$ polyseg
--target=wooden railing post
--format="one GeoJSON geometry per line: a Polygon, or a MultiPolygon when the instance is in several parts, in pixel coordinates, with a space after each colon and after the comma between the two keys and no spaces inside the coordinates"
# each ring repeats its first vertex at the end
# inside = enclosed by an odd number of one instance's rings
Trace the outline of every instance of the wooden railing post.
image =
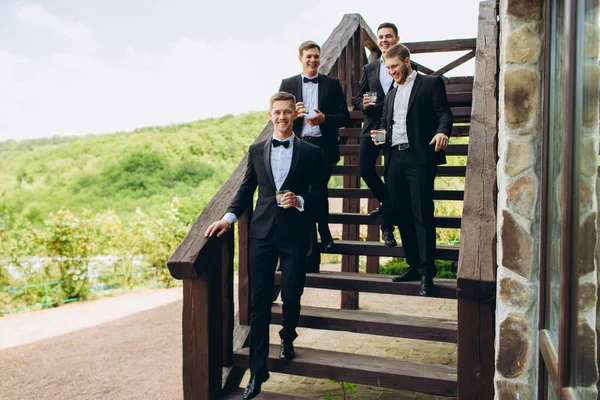
{"type": "Polygon", "coordinates": [[[238,305],[239,309],[238,316],[240,325],[249,325],[250,305],[250,292],[249,269],[249,232],[250,222],[252,215],[253,204],[250,204],[246,212],[239,218],[238,223],[239,252],[238,259],[238,305]]]}
{"type": "Polygon", "coordinates": [[[223,361],[222,357],[223,311],[221,300],[222,289],[221,280],[221,245],[219,240],[211,239],[202,250],[203,259],[209,260],[196,280],[183,280],[183,384],[185,400],[211,400],[220,398],[223,361]]]}
{"type": "Polygon", "coordinates": [[[233,281],[234,257],[234,231],[231,229],[221,237],[221,272],[222,298],[223,350],[223,367],[229,367],[232,365],[233,351],[234,311],[233,289],[234,285],[233,281]]]}
{"type": "Polygon", "coordinates": [[[457,285],[458,313],[458,398],[466,400],[492,399],[494,395],[494,359],[496,268],[496,205],[497,115],[497,55],[498,38],[496,17],[497,13],[495,0],[480,2],[475,74],[473,88],[471,127],[469,142],[465,186],[457,285]]]}

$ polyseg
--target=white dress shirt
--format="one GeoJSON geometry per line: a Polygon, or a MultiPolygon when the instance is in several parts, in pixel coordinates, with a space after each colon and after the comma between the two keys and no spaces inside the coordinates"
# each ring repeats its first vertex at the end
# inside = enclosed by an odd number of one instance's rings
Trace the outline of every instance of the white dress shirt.
{"type": "MultiPolygon", "coordinates": [[[[303,120],[301,135],[303,137],[305,136],[318,137],[322,136],[320,126],[310,126],[305,119],[314,117],[317,114],[313,111],[318,108],[318,95],[319,85],[311,82],[304,83],[304,75],[301,75],[302,95],[303,102],[307,110],[307,114],[303,120]]],[[[318,75],[314,76],[318,78],[318,75]]]]}
{"type": "Polygon", "coordinates": [[[392,86],[393,82],[394,82],[392,76],[388,73],[385,62],[383,58],[380,58],[379,79],[381,85],[386,96],[392,86]]]}
{"type": "MultiPolygon", "coordinates": [[[[287,149],[284,146],[272,147],[270,156],[271,166],[276,189],[280,190],[288,175],[291,165],[292,160],[295,135],[293,133],[292,136],[282,142],[289,141],[289,145],[287,149]]],[[[223,217],[231,226],[237,219],[235,213],[226,213],[223,217]]],[[[304,212],[304,199],[300,196],[295,196],[298,198],[300,205],[296,207],[299,211],[304,212]]],[[[273,139],[281,141],[278,137],[273,136],[273,139]]]]}
{"type": "Polygon", "coordinates": [[[391,142],[392,146],[405,143],[409,143],[407,133],[407,127],[406,120],[408,109],[408,105],[411,92],[414,85],[414,81],[417,75],[417,71],[414,70],[407,78],[404,84],[397,86],[394,102],[392,134],[391,142]]]}

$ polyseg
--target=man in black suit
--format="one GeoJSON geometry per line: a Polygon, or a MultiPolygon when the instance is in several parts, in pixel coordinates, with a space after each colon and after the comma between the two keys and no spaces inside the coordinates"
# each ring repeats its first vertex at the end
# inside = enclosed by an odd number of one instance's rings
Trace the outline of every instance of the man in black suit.
{"type": "MultiPolygon", "coordinates": [[[[302,140],[318,146],[322,151],[323,161],[325,169],[324,176],[326,184],[331,176],[333,167],[340,159],[338,139],[338,129],[350,119],[344,93],[338,79],[317,73],[320,65],[320,48],[318,44],[309,40],[301,44],[299,48],[299,60],[302,65],[302,73],[282,80],[279,90],[293,94],[297,100],[296,108],[299,117],[294,124],[294,130],[302,140]]],[[[328,202],[326,199],[316,219],[321,242],[325,250],[330,250],[333,246],[333,239],[328,226],[328,202]]],[[[316,244],[316,233],[311,231],[312,238],[308,257],[308,271],[316,273],[319,269],[320,257],[316,244]]]]}
{"type": "Polygon", "coordinates": [[[249,149],[247,170],[237,193],[223,218],[211,224],[205,232],[205,236],[221,236],[244,212],[252,200],[255,190],[259,187],[259,195],[250,225],[250,283],[251,291],[250,364],[251,378],[244,392],[243,399],[252,399],[260,393],[262,383],[269,378],[267,363],[269,348],[269,330],[275,271],[279,258],[281,274],[282,319],[280,359],[291,362],[295,355],[293,346],[300,313],[300,301],[305,281],[305,268],[308,232],[310,227],[308,214],[312,213],[325,199],[326,193],[321,152],[318,147],[302,141],[293,134],[293,122],[296,116],[294,95],[281,91],[272,97],[269,116],[274,126],[274,136],[269,140],[251,145],[249,149]],[[278,201],[275,192],[285,192],[278,201]]]}
{"type": "MultiPolygon", "coordinates": [[[[445,85],[441,77],[430,76],[417,74],[411,67],[409,49],[399,43],[387,51],[386,66],[395,83],[395,88],[389,92],[384,103],[380,126],[387,131],[385,147],[385,162],[384,175],[394,210],[398,215],[398,222],[404,249],[417,249],[416,255],[407,256],[409,268],[405,273],[392,279],[396,282],[421,280],[420,294],[424,296],[432,295],[434,291],[436,236],[434,220],[434,182],[437,165],[446,163],[445,152],[452,129],[453,117],[447,99],[445,85]]],[[[375,143],[375,134],[371,135],[375,143]]]]}
{"type": "Polygon", "coordinates": [[[386,246],[396,246],[396,241],[393,233],[394,227],[390,220],[393,214],[389,202],[386,186],[376,171],[376,161],[381,151],[381,147],[375,145],[371,139],[370,132],[379,126],[385,97],[393,87],[394,80],[388,73],[385,67],[385,57],[387,50],[399,42],[398,30],[395,24],[387,22],[379,25],[377,32],[377,44],[382,54],[380,58],[364,66],[357,98],[358,103],[365,117],[360,142],[360,151],[359,156],[360,174],[364,181],[382,205],[371,212],[371,216],[383,215],[384,221],[381,227],[382,235],[386,246]],[[377,99],[375,103],[371,103],[367,92],[377,92],[377,99]],[[383,203],[388,203],[388,209],[384,212],[383,203]]]}

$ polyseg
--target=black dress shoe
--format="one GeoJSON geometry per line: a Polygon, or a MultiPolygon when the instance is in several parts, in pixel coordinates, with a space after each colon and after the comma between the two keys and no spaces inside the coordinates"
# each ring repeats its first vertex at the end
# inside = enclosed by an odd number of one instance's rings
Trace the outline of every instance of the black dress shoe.
{"type": "Polygon", "coordinates": [[[369,215],[374,217],[375,216],[382,215],[383,213],[383,205],[380,205],[380,206],[376,208],[369,213],[369,215]]]}
{"type": "Polygon", "coordinates": [[[295,356],[295,352],[294,350],[293,343],[289,340],[281,339],[280,355],[279,356],[280,359],[286,362],[289,362],[293,360],[295,356]]]}
{"type": "Polygon", "coordinates": [[[433,296],[435,293],[435,288],[432,277],[424,276],[421,279],[420,293],[418,293],[422,296],[433,296]]]}
{"type": "Polygon", "coordinates": [[[386,246],[391,247],[393,247],[397,245],[397,243],[395,239],[393,231],[393,227],[391,228],[382,226],[381,228],[383,240],[384,240],[386,246]]]}
{"type": "Polygon", "coordinates": [[[421,280],[421,276],[417,270],[413,268],[410,268],[400,275],[393,278],[392,281],[395,282],[404,282],[417,281],[421,280]]]}
{"type": "Polygon", "coordinates": [[[261,386],[264,381],[263,381],[259,379],[255,376],[253,376],[250,380],[244,391],[242,398],[243,400],[247,400],[255,398],[261,391],[261,386]]]}

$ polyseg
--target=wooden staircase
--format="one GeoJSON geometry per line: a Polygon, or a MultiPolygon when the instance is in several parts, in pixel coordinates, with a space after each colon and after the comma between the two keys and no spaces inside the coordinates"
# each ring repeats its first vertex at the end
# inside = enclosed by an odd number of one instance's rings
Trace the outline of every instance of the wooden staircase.
{"type": "MultiPolygon", "coordinates": [[[[459,344],[459,369],[463,352],[469,369],[461,373],[457,367],[302,347],[296,347],[297,357],[288,364],[278,359],[279,346],[271,345],[268,367],[273,372],[448,396],[461,396],[465,399],[489,398],[492,393],[493,361],[488,350],[467,348],[484,340],[491,341],[485,345],[493,348],[494,331],[489,329],[489,320],[493,320],[495,279],[480,271],[483,267],[477,263],[459,266],[459,280],[437,279],[438,297],[459,300],[459,320],[369,312],[359,309],[359,292],[411,296],[418,296],[419,282],[393,283],[390,276],[379,275],[379,257],[404,257],[403,246],[387,247],[379,240],[381,219],[360,213],[360,199],[368,199],[369,210],[378,205],[369,190],[360,186],[358,159],[361,113],[352,110],[350,126],[340,131],[340,149],[344,161],[334,168],[334,174],[343,176],[343,188],[329,188],[329,198],[343,198],[342,213],[331,213],[330,224],[342,224],[342,238],[336,241],[331,253],[343,255],[341,271],[307,274],[306,287],[342,291],[340,309],[303,306],[299,325],[307,328],[459,344]],[[359,256],[367,257],[367,273],[359,273],[359,256]],[[469,324],[460,328],[461,304],[469,324]],[[361,224],[368,227],[366,240],[359,235],[361,224]]],[[[234,235],[231,230],[219,240],[204,238],[203,233],[207,225],[222,216],[241,182],[246,164],[245,157],[234,173],[197,219],[188,235],[168,262],[173,277],[184,280],[183,339],[184,395],[186,399],[240,398],[239,384],[249,363],[248,335],[249,327],[248,232],[251,210],[238,220],[239,254],[238,298],[239,312],[234,316],[233,282],[234,235]]],[[[322,47],[322,62],[320,72],[338,77],[346,94],[349,107],[353,107],[362,65],[379,56],[375,36],[358,14],[348,14],[322,47]],[[364,47],[372,52],[368,61],[364,47]]],[[[445,78],[449,101],[455,118],[453,137],[467,137],[470,132],[474,81],[473,77],[445,78]]],[[[475,38],[450,41],[418,43],[406,43],[412,53],[439,51],[470,50],[467,54],[436,72],[419,64],[419,71],[440,75],[476,55],[475,38]]],[[[438,246],[436,258],[446,260],[460,261],[467,237],[463,236],[461,246],[438,246]]],[[[469,176],[469,166],[443,166],[438,168],[438,179],[469,176]]],[[[468,183],[466,190],[440,190],[435,192],[435,200],[464,201],[468,192],[468,183]]],[[[436,227],[441,228],[464,229],[464,219],[452,216],[436,216],[436,227]]],[[[469,144],[450,144],[447,156],[472,156],[470,145],[479,141],[471,138],[469,144]]],[[[281,305],[274,303],[272,309],[272,324],[279,324],[282,318],[281,305]]],[[[264,392],[259,398],[301,399],[292,395],[264,392]]],[[[272,127],[269,123],[256,141],[262,141],[272,135],[272,127]]],[[[276,273],[276,286],[282,277],[276,273]]]]}

